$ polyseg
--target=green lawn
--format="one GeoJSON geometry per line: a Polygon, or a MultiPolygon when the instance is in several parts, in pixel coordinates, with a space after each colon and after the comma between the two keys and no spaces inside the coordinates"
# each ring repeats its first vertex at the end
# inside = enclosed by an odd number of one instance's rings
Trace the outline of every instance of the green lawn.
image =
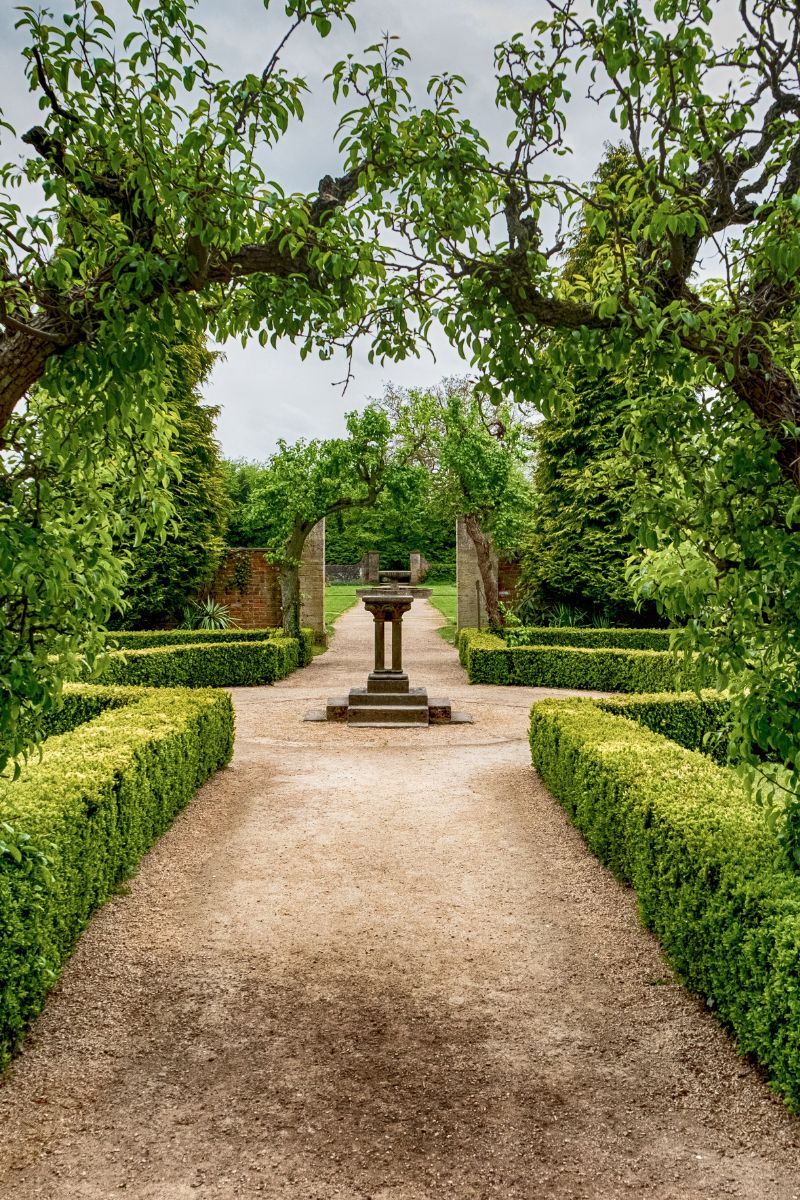
{"type": "Polygon", "coordinates": [[[325,591],[325,623],[330,637],[333,623],[339,616],[357,603],[356,588],[362,585],[354,584],[327,584],[325,591]]]}
{"type": "Polygon", "coordinates": [[[440,583],[423,586],[430,586],[432,590],[430,601],[443,615],[447,621],[437,630],[444,639],[453,643],[455,636],[456,612],[456,583],[440,583]]]}
{"type": "MultiPolygon", "coordinates": [[[[456,587],[454,583],[430,584],[432,592],[431,603],[444,615],[445,621],[439,631],[442,637],[451,642],[454,640],[456,613],[456,587]]],[[[356,590],[359,584],[327,584],[325,594],[325,620],[329,635],[334,621],[344,612],[354,606],[357,602],[356,590]]]]}

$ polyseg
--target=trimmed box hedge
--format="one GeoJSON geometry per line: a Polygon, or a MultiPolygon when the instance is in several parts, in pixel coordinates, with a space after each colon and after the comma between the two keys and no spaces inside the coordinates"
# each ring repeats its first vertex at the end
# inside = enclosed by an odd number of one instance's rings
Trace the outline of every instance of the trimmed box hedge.
{"type": "Polygon", "coordinates": [[[691,666],[667,651],[581,648],[565,646],[510,646],[499,636],[466,628],[460,631],[458,638],[459,655],[470,682],[522,686],[622,692],[654,692],[676,690],[693,682],[691,666]]]}
{"type": "Polygon", "coordinates": [[[669,650],[672,630],[666,629],[553,627],[524,626],[503,629],[503,638],[508,646],[524,645],[531,646],[562,645],[587,648],[603,648],[669,650]]]}
{"type": "MultiPolygon", "coordinates": [[[[548,699],[534,705],[531,715],[530,740],[533,765],[596,853],[618,877],[635,887],[641,922],[657,935],[671,964],[685,985],[708,999],[722,1021],[734,1031],[740,1053],[754,1055],[767,1070],[773,1085],[795,1111],[800,1111],[800,878],[786,866],[773,832],[735,773],[611,710],[607,702],[548,699]]],[[[651,696],[638,712],[652,718],[659,701],[651,696]]],[[[678,707],[664,721],[675,725],[678,707]]]]}
{"type": "Polygon", "coordinates": [[[120,651],[110,654],[102,670],[102,682],[149,687],[245,687],[269,684],[285,677],[299,666],[300,645],[296,639],[275,637],[267,641],[229,642],[221,644],[205,643],[120,651]]]}
{"type": "MultiPolygon", "coordinates": [[[[282,630],[275,628],[253,629],[234,629],[220,630],[186,630],[182,629],[121,631],[109,635],[109,641],[121,649],[133,650],[181,645],[222,644],[241,642],[261,642],[283,637],[282,630]]],[[[316,641],[316,634],[311,628],[301,628],[300,633],[300,666],[306,666],[312,660],[316,641]]]]}
{"type": "Polygon", "coordinates": [[[730,705],[726,696],[712,690],[703,690],[699,695],[695,693],[667,693],[598,699],[593,702],[601,709],[616,715],[625,716],[676,742],[684,748],[703,752],[720,764],[726,764],[728,756],[730,705]]]}
{"type": "Polygon", "coordinates": [[[106,704],[103,713],[72,731],[47,739],[40,758],[31,759],[17,780],[0,779],[0,1067],[14,1052],[94,911],[108,899],[118,884],[133,873],[140,859],[204,781],[231,758],[234,727],[231,699],[226,693],[195,690],[126,691],[123,706],[114,707],[121,694],[85,686],[72,689],[69,708],[74,717],[81,698],[89,711],[93,704],[106,704]]]}

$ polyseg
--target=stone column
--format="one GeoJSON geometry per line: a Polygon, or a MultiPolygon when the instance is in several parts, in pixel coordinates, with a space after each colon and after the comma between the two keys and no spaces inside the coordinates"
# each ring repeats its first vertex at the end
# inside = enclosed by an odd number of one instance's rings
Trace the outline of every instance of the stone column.
{"type": "Polygon", "coordinates": [[[392,619],[392,671],[402,671],[402,616],[398,616],[392,619]]]}
{"type": "Polygon", "coordinates": [[[376,551],[368,551],[364,556],[362,563],[363,577],[365,582],[370,583],[379,583],[379,553],[376,551]]]}
{"type": "Polygon", "coordinates": [[[374,670],[377,672],[385,670],[385,627],[383,613],[376,611],[374,614],[374,633],[375,663],[374,670]]]}
{"type": "Polygon", "coordinates": [[[301,626],[312,628],[320,639],[325,637],[325,522],[323,518],[309,533],[302,554],[299,573],[300,577],[301,603],[301,626]]]}

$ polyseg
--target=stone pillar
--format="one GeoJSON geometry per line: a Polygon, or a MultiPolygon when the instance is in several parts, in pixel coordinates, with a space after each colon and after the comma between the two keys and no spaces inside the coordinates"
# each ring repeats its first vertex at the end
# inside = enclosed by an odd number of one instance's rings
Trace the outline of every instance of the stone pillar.
{"type": "Polygon", "coordinates": [[[364,556],[362,563],[362,578],[367,583],[379,583],[379,552],[375,551],[368,551],[364,556]]]}
{"type": "Polygon", "coordinates": [[[392,671],[402,671],[402,614],[392,620],[392,671]]]}
{"type": "Polygon", "coordinates": [[[456,535],[456,577],[457,599],[457,629],[468,627],[487,627],[487,618],[483,589],[474,545],[467,532],[463,519],[459,518],[457,522],[456,535]]]}
{"type": "Polygon", "coordinates": [[[385,623],[382,613],[374,612],[374,637],[375,659],[374,668],[375,672],[381,672],[385,670],[385,623]]]}
{"type": "Polygon", "coordinates": [[[427,573],[430,568],[430,565],[421,552],[411,552],[410,557],[410,585],[417,585],[423,582],[427,573]]]}
{"type": "Polygon", "coordinates": [[[325,522],[323,518],[309,533],[302,553],[299,575],[301,598],[301,626],[313,629],[320,639],[325,637],[325,522]]]}

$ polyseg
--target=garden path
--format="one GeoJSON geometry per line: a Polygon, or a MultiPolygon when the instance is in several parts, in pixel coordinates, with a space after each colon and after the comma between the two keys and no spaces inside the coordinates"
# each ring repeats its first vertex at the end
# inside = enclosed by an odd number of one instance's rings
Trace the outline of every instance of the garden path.
{"type": "Polygon", "coordinates": [[[676,985],[653,940],[637,924],[634,899],[592,857],[528,766],[527,709],[542,691],[467,686],[453,651],[434,631],[442,618],[427,604],[417,603],[406,621],[411,678],[475,714],[475,725],[413,730],[364,730],[300,723],[305,709],[363,679],[371,651],[371,622],[360,609],[341,617],[331,652],[274,688],[237,691],[238,734],[235,761],[208,783],[142,864],[137,878],[94,919],[0,1092],[0,1196],[17,1200],[128,1197],[144,1200],[265,1196],[277,1200],[474,1200],[479,1198],[711,1200],[720,1197],[785,1200],[800,1195],[800,1123],[783,1110],[702,1005],[676,985]]]}

